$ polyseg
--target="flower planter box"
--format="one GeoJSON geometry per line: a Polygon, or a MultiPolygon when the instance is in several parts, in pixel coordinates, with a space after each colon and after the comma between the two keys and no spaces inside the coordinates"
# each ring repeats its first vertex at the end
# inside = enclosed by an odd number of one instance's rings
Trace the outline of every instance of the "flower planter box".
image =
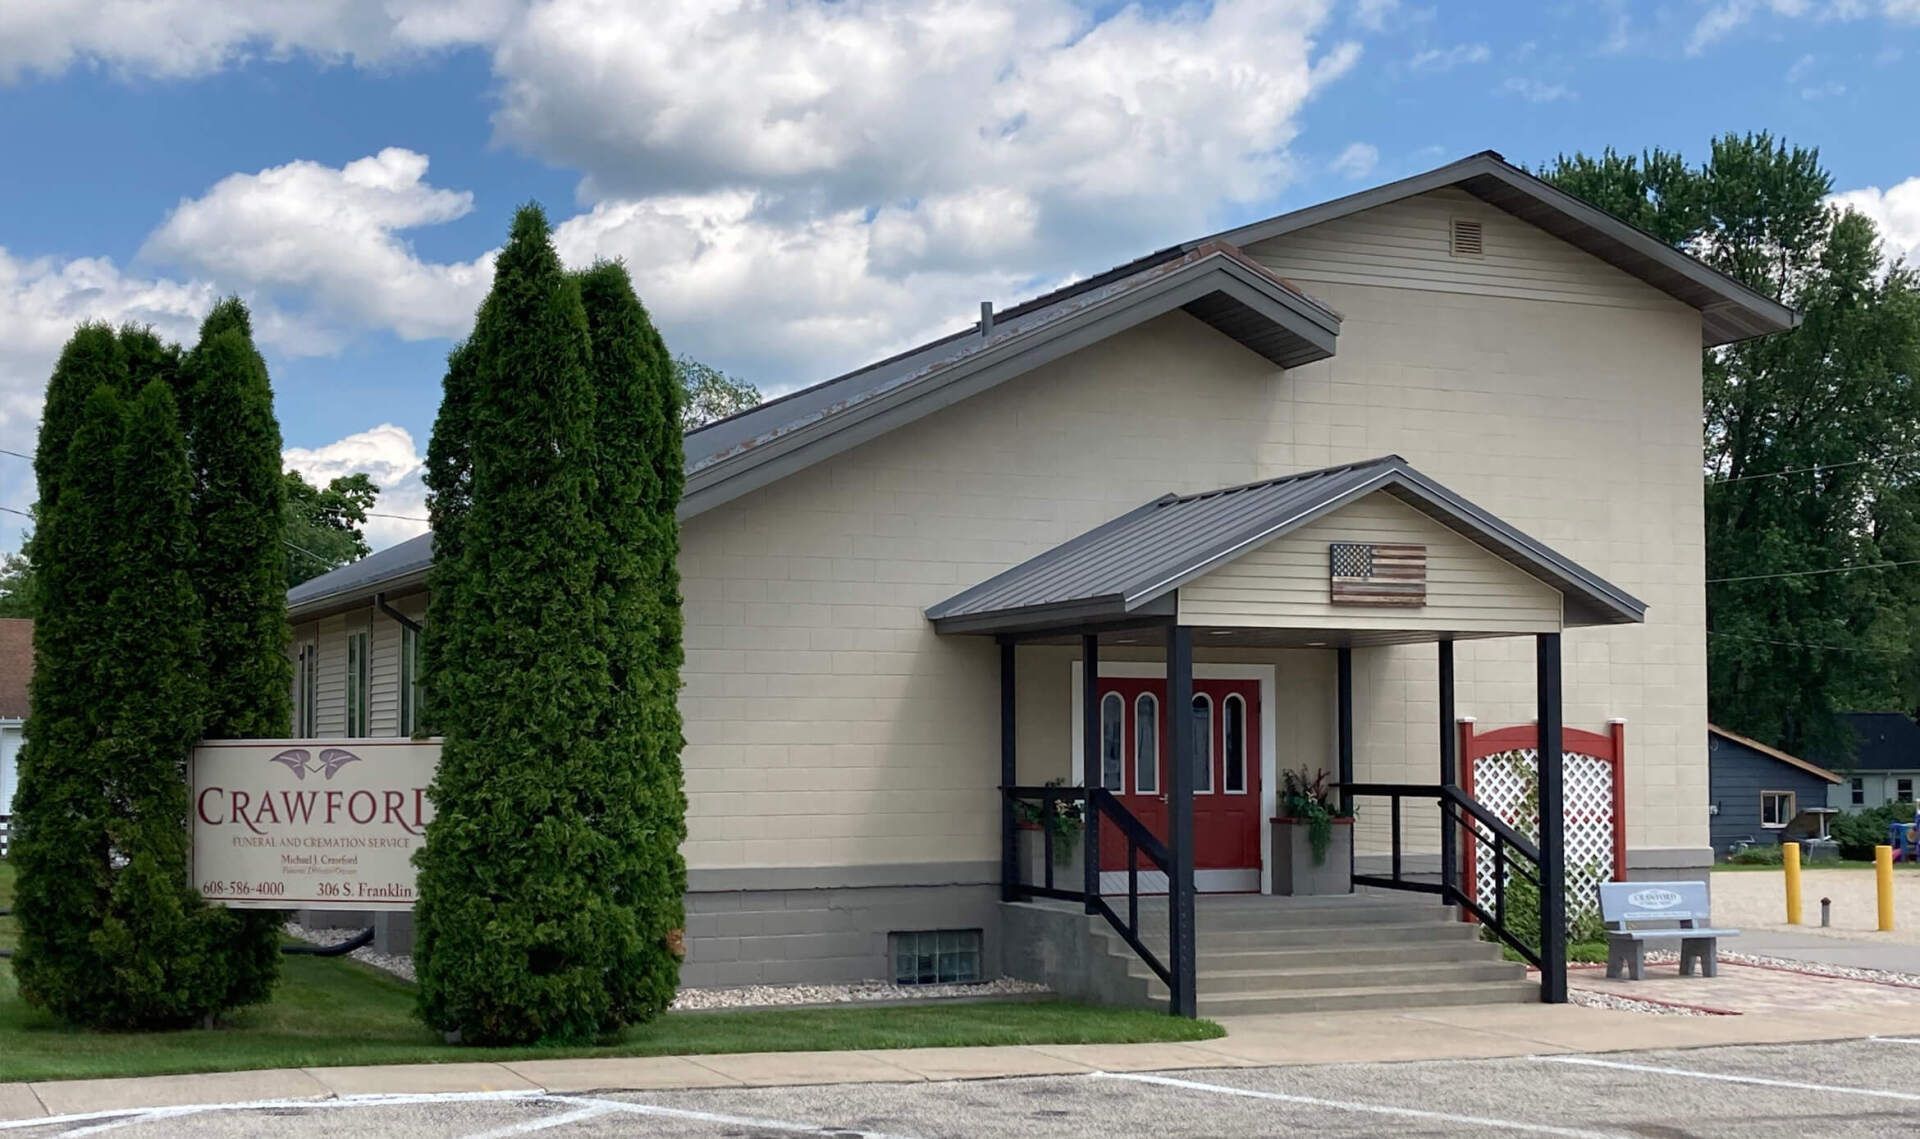
{"type": "Polygon", "coordinates": [[[1275,818],[1270,821],[1273,857],[1272,892],[1277,895],[1299,896],[1349,894],[1352,890],[1353,819],[1334,819],[1324,861],[1314,863],[1307,822],[1288,818],[1275,818]]]}
{"type": "MultiPolygon", "coordinates": [[[[1045,886],[1045,848],[1048,838],[1038,826],[1024,823],[1018,830],[1019,854],[1023,885],[1045,886]]],[[[1077,839],[1066,852],[1056,850],[1054,861],[1054,888],[1079,892],[1084,886],[1082,867],[1084,848],[1081,840],[1077,839]]]]}

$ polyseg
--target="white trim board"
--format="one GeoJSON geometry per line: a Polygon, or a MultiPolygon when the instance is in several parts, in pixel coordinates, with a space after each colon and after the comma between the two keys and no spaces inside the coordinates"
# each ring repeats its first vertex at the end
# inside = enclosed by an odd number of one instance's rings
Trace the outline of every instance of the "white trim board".
{"type": "MultiPolygon", "coordinates": [[[[1277,810],[1277,665],[1269,664],[1225,663],[1194,663],[1192,672],[1196,678],[1258,680],[1260,697],[1260,752],[1261,786],[1260,820],[1271,819],[1277,810]]],[[[1080,709],[1082,701],[1082,659],[1076,655],[1069,663],[1071,671],[1071,693],[1068,711],[1072,726],[1072,744],[1068,769],[1076,786],[1080,784],[1084,734],[1080,709]]],[[[1242,871],[1195,871],[1195,890],[1203,892],[1243,892],[1254,885],[1242,871]]],[[[1166,671],[1164,662],[1100,660],[1099,676],[1121,678],[1163,678],[1166,671]]],[[[1261,861],[1257,889],[1271,893],[1271,827],[1260,823],[1261,861]]],[[[1124,889],[1124,873],[1119,873],[1120,889],[1124,889]]]]}

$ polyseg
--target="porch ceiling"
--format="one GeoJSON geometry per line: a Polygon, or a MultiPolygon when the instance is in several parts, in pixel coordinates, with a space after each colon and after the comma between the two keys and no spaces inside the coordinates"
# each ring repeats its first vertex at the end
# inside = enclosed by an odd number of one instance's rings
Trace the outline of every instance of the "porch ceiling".
{"type": "MultiPolygon", "coordinates": [[[[1200,494],[1162,497],[1087,532],[927,609],[926,614],[940,633],[1032,636],[1174,622],[1179,614],[1180,587],[1284,535],[1375,493],[1388,495],[1561,594],[1563,626],[1633,623],[1643,619],[1645,603],[1418,473],[1396,455],[1200,494]]],[[[1297,645],[1406,643],[1478,635],[1510,635],[1538,631],[1522,625],[1500,631],[1483,627],[1451,634],[1434,629],[1431,621],[1409,621],[1418,628],[1392,629],[1384,621],[1355,619],[1358,629],[1229,627],[1229,631],[1196,643],[1297,645]]]]}

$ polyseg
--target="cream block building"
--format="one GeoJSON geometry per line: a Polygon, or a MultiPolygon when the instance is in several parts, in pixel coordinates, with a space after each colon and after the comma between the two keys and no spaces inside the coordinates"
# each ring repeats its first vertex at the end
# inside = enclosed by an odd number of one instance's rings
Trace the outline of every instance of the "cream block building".
{"type": "MultiPolygon", "coordinates": [[[[1204,774],[1222,811],[1197,813],[1202,889],[1271,886],[1265,840],[1217,844],[1210,828],[1264,826],[1281,769],[1339,770],[1341,662],[1353,708],[1346,739],[1356,783],[1435,783],[1440,770],[1439,641],[1455,646],[1454,712],[1482,729],[1531,724],[1536,713],[1536,636],[1561,633],[1565,725],[1598,733],[1623,720],[1625,873],[1664,878],[1709,865],[1700,349],[1792,326],[1795,314],[1485,153],[1417,177],[1164,251],[997,314],[953,336],[689,434],[683,521],[689,984],[885,978],[928,937],[990,974],[1003,954],[1003,762],[1022,786],[1083,775],[1082,660],[1088,634],[1131,715],[1159,716],[1166,629],[1189,629],[1213,755],[1204,774]],[[1332,548],[1422,551],[1419,603],[1336,599],[1328,559],[1332,548]],[[1101,544],[1174,511],[1223,517],[1109,550],[1101,544]],[[1167,580],[1098,593],[1102,581],[1162,566],[1167,580]],[[1002,644],[1017,676],[1003,741],[1002,644]],[[1339,498],[1294,502],[1309,487],[1342,481],[1339,498]]],[[[301,729],[316,736],[409,734],[418,700],[417,646],[431,542],[422,537],[292,590],[301,729]]],[[[1128,796],[1164,781],[1134,747],[1153,732],[1130,720],[1128,796]]],[[[1440,844],[1436,815],[1409,815],[1407,843],[1430,861],[1440,844]]],[[[1361,803],[1360,862],[1385,856],[1384,822],[1361,803]]]]}

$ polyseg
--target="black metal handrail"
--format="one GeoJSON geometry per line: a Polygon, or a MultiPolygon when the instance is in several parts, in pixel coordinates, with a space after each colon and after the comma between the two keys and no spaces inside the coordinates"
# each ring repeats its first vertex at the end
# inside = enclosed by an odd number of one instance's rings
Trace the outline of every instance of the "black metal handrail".
{"type": "MultiPolygon", "coordinates": [[[[1024,897],[1040,897],[1089,903],[1092,911],[1102,915],[1127,944],[1170,990],[1174,984],[1171,966],[1150,949],[1141,935],[1139,915],[1140,901],[1139,876],[1141,856],[1168,877],[1171,889],[1171,853],[1165,845],[1107,789],[1095,788],[1091,797],[1079,786],[1003,786],[1002,794],[1015,803],[1039,803],[1039,819],[1054,818],[1061,802],[1082,803],[1082,826],[1098,826],[1103,819],[1112,824],[1125,842],[1128,885],[1125,919],[1101,893],[1088,898],[1083,881],[1071,888],[1057,884],[1052,834],[1041,824],[1042,880],[1038,884],[1020,881],[1015,892],[1024,897]]],[[[1024,871],[1016,862],[1016,871],[1024,878],[1024,871]]]]}
{"type": "Polygon", "coordinates": [[[1539,848],[1485,806],[1455,786],[1438,784],[1354,783],[1342,788],[1354,797],[1383,797],[1390,800],[1390,876],[1354,874],[1355,885],[1439,895],[1444,901],[1461,906],[1535,968],[1543,967],[1540,949],[1523,941],[1509,926],[1506,899],[1508,884],[1517,876],[1542,889],[1539,848]],[[1489,847],[1493,866],[1493,908],[1489,911],[1463,882],[1418,880],[1405,877],[1403,850],[1403,800],[1433,800],[1440,811],[1444,843],[1449,830],[1466,835],[1477,851],[1489,847]]]}

